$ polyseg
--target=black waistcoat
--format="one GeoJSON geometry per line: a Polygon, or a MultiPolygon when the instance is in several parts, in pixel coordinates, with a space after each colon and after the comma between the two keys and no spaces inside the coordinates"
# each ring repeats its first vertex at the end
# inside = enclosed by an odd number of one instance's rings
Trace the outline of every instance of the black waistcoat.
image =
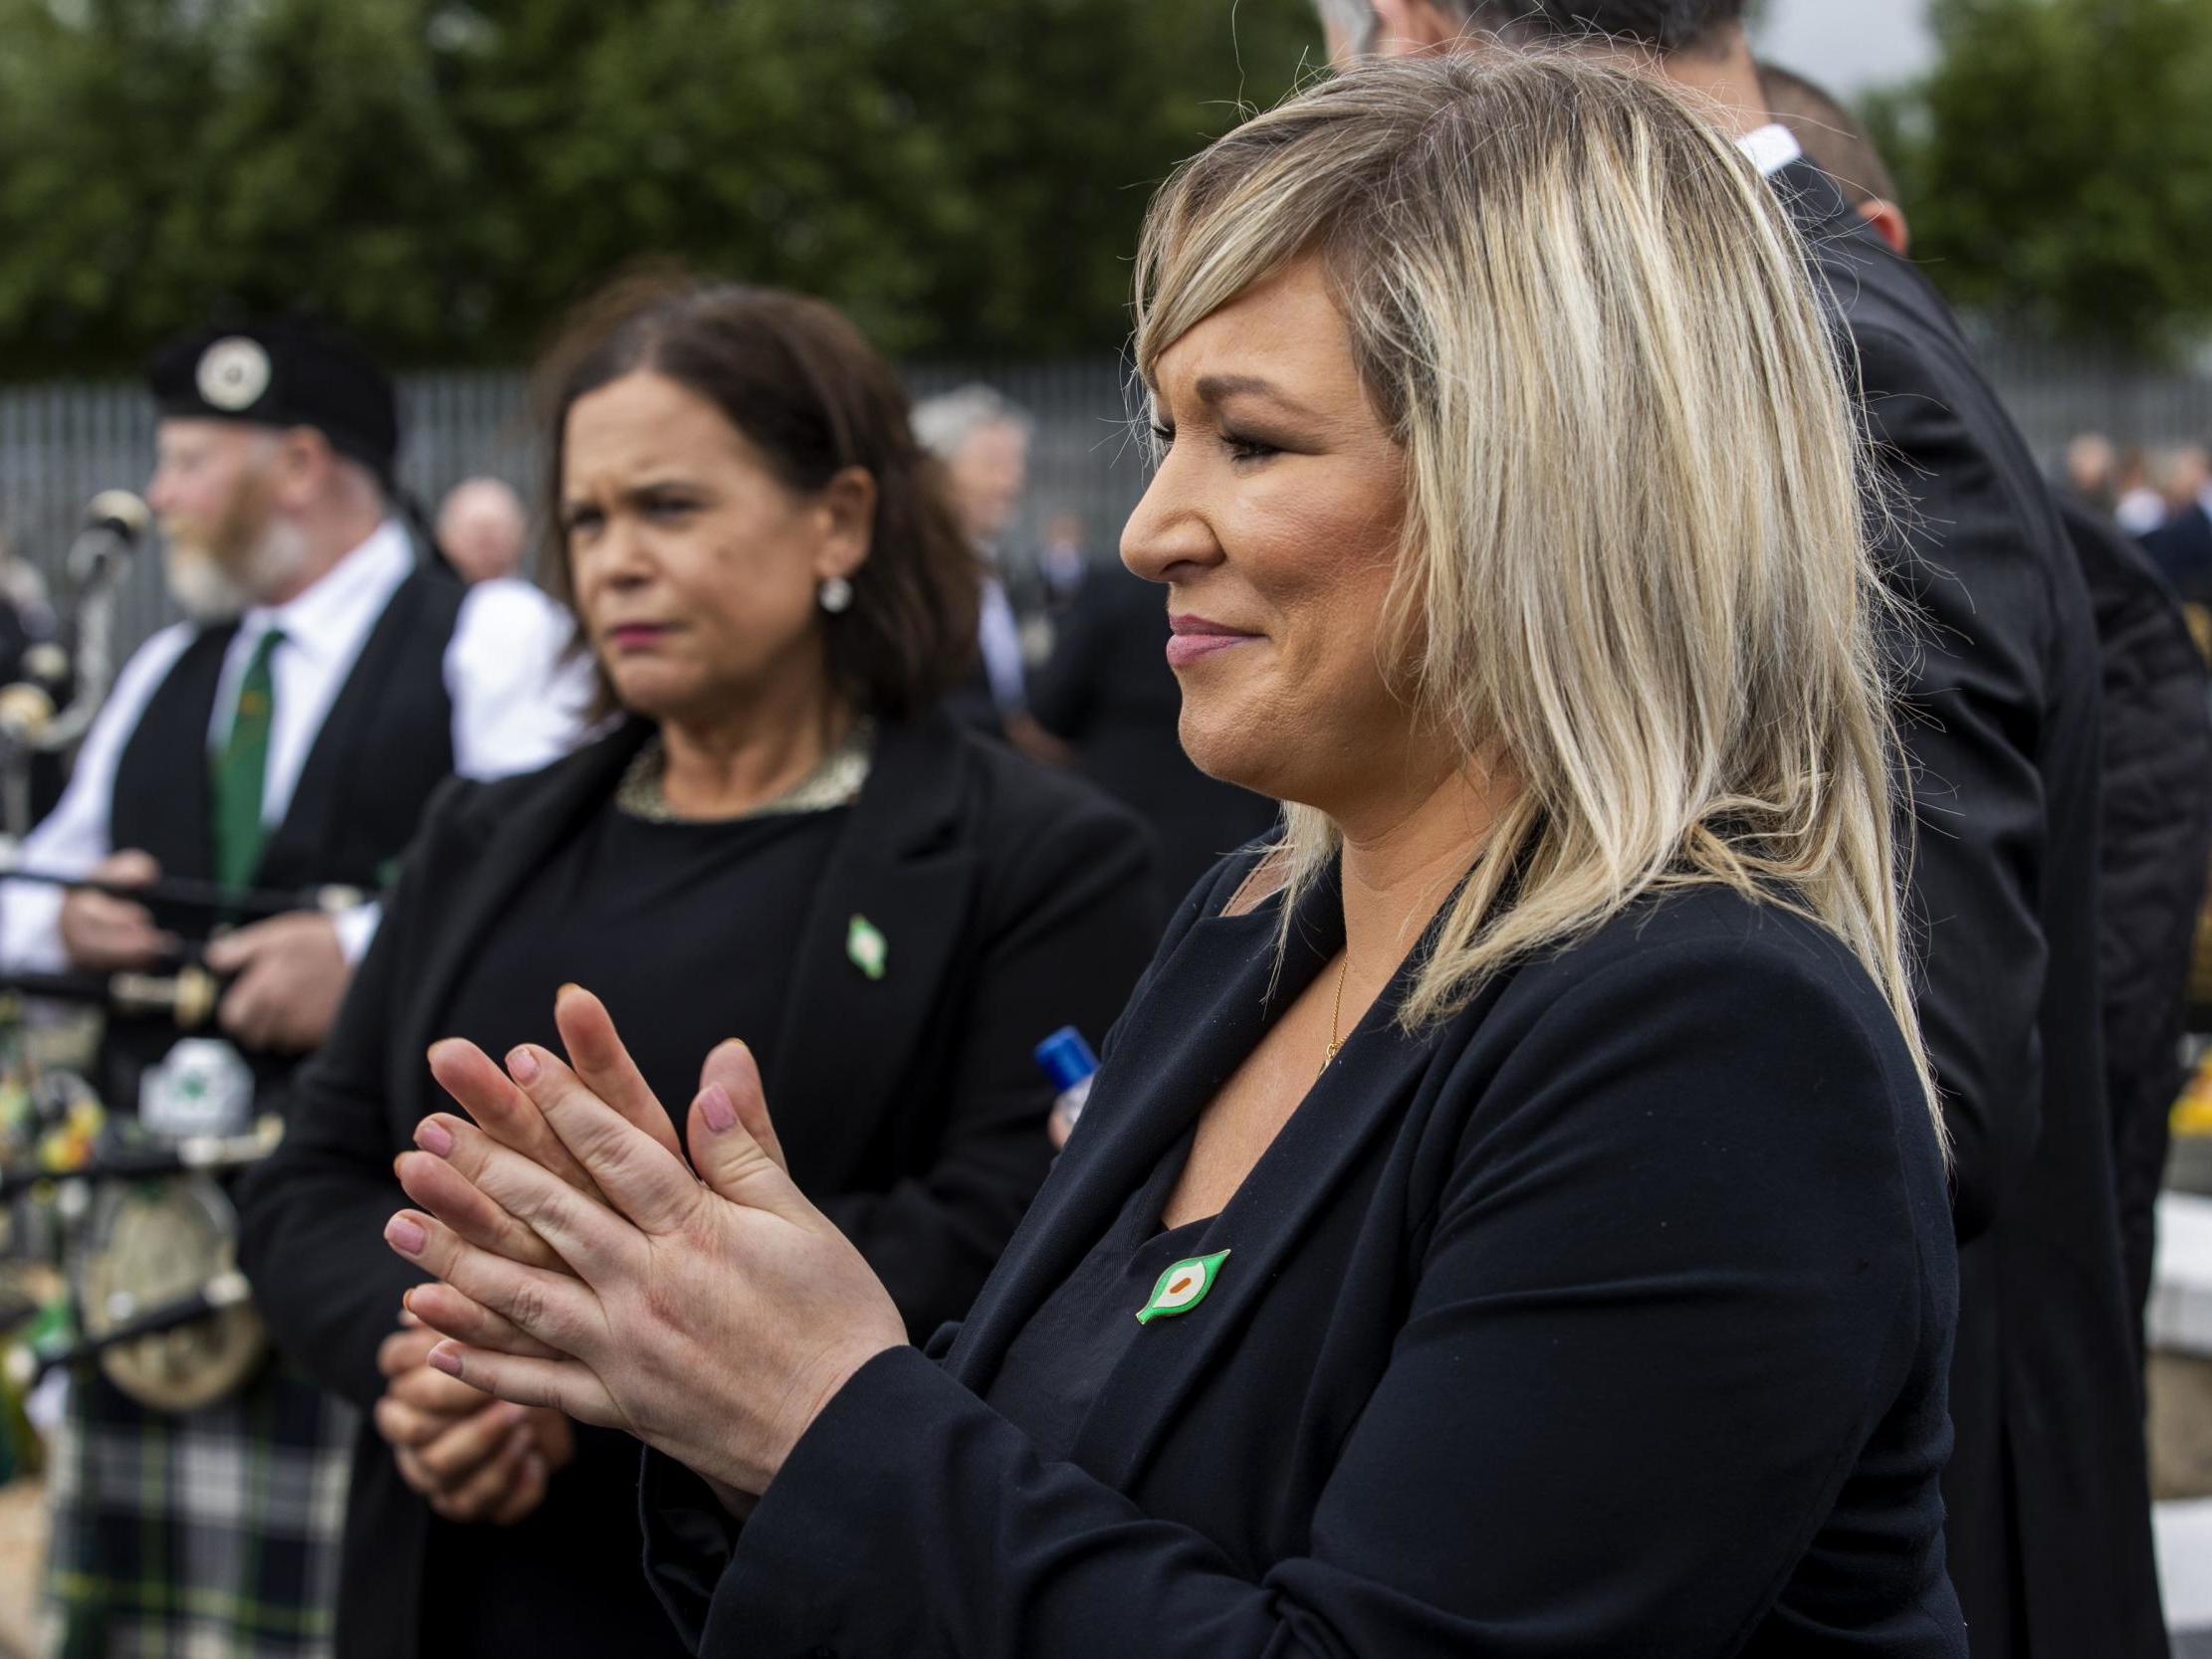
{"type": "MultiPolygon", "coordinates": [[[[443,664],[466,589],[441,569],[414,572],[395,590],[331,705],[310,749],[284,819],[269,831],[252,885],[285,893],[333,885],[378,892],[410,839],[433,789],[453,768],[452,710],[443,664]]],[[[200,629],[150,699],[118,760],[111,811],[111,845],[149,852],[167,876],[205,880],[213,876],[208,737],[225,657],[237,624],[200,629]]],[[[164,1055],[179,1035],[171,1021],[111,1018],[102,1063],[104,1094],[111,1110],[136,1111],[140,1073],[164,1055]]],[[[189,937],[206,933],[206,914],[158,915],[157,921],[189,937]]],[[[288,1060],[255,1062],[264,1094],[292,1068],[288,1060]]]]}

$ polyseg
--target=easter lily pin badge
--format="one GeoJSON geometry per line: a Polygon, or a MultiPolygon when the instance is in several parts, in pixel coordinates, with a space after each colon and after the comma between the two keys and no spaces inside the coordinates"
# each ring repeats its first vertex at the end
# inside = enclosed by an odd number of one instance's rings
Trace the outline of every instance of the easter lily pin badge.
{"type": "Polygon", "coordinates": [[[847,953],[850,960],[871,980],[882,980],[887,969],[888,944],[883,934],[864,916],[854,915],[850,920],[847,936],[847,953]]]}
{"type": "Polygon", "coordinates": [[[1150,1324],[1153,1320],[1187,1314],[1201,1304],[1209,1294],[1229,1251],[1223,1251],[1179,1262],[1169,1267],[1160,1277],[1147,1304],[1136,1316],[1139,1324],[1150,1324]]]}

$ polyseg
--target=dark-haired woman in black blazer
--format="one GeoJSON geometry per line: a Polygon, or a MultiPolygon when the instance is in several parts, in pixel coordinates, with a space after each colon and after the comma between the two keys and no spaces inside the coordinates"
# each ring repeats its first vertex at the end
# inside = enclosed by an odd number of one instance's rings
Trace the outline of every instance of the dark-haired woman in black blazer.
{"type": "MultiPolygon", "coordinates": [[[[645,1438],[650,1575],[688,1644],[705,1654],[994,1659],[1959,1658],[1965,1637],[1944,1564],[1939,1491],[1956,1287],[1940,1141],[1900,957],[1887,733],[1850,410],[1788,217],[1745,159],[1662,87],[1588,62],[1459,57],[1349,73],[1224,137],[1168,186],[1146,239],[1138,340],[1165,458],[1124,538],[1126,561],[1170,590],[1186,746],[1207,770],[1298,804],[1281,842],[1233,858],[1192,896],[1112,1038],[1084,1119],[963,1328],[918,1353],[869,1270],[791,1183],[757,1072],[723,1066],[690,1102],[687,1163],[624,1122],[634,1083],[586,1083],[547,1047],[479,1066],[461,1104],[497,1124],[527,1100],[580,1170],[518,1154],[455,1116],[428,1123],[386,1239],[440,1280],[411,1296],[442,1372],[645,1438]]],[[[612,1040],[602,1007],[571,992],[558,1015],[572,1053],[612,1040]]]]}
{"type": "Polygon", "coordinates": [[[365,1413],[351,1484],[337,1620],[339,1659],[651,1654],[680,1647],[636,1572],[635,1443],[547,1409],[520,1413],[424,1366],[430,1334],[401,1327],[401,1295],[422,1279],[379,1239],[398,1192],[391,1166],[438,1098],[424,1051],[457,1034],[495,1053],[553,1039],[555,990],[587,974],[628,1027],[639,1086],[682,1103],[718,1042],[742,1036],[786,1108],[792,1173],[877,1272],[917,1338],[966,1310],[1044,1174],[1050,1086],[1030,1059],[1035,1043],[1066,1022],[1104,1032],[1158,938],[1144,831],[1099,795],[963,734],[931,698],[964,664],[976,616],[976,566],[909,432],[897,379],[845,320],[817,301],[709,286],[622,292],[587,319],[553,396],[553,464],[564,582],[622,724],[599,741],[542,774],[448,792],[431,809],[332,1037],[305,1073],[288,1139],[243,1199],[245,1265],[275,1336],[321,1380],[365,1413]]]}

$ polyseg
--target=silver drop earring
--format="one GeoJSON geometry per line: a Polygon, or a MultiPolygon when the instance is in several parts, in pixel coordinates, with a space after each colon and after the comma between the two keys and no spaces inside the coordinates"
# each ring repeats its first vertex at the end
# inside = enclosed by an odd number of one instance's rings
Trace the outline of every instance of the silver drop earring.
{"type": "Polygon", "coordinates": [[[849,609],[853,599],[853,589],[849,580],[840,576],[832,576],[822,580],[818,589],[818,602],[822,610],[831,614],[840,614],[849,609]]]}

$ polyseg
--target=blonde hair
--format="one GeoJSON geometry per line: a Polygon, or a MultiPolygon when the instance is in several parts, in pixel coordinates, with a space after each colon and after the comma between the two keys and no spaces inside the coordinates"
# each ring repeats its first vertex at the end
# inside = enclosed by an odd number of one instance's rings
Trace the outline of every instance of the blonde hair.
{"type": "MultiPolygon", "coordinates": [[[[1166,349],[1201,320],[1297,259],[1318,257],[1345,318],[1366,393],[1402,449],[1409,488],[1385,653],[1393,682],[1477,770],[1501,755],[1518,785],[1444,916],[1400,1016],[1410,1030],[1450,1015],[1509,963],[1573,941],[1657,891],[1708,883],[1799,911],[1838,934],[1882,990],[1928,1082],[1901,942],[1891,726],[1879,636],[1871,463],[1798,238],[1776,196],[1724,135],[1657,80],[1564,54],[1494,51],[1360,66],[1237,127],[1182,168],[1154,200],[1139,255],[1136,357],[1148,383],[1166,349]]],[[[1289,907],[1338,850],[1337,827],[1316,809],[1291,806],[1284,821],[1289,907]]]]}

